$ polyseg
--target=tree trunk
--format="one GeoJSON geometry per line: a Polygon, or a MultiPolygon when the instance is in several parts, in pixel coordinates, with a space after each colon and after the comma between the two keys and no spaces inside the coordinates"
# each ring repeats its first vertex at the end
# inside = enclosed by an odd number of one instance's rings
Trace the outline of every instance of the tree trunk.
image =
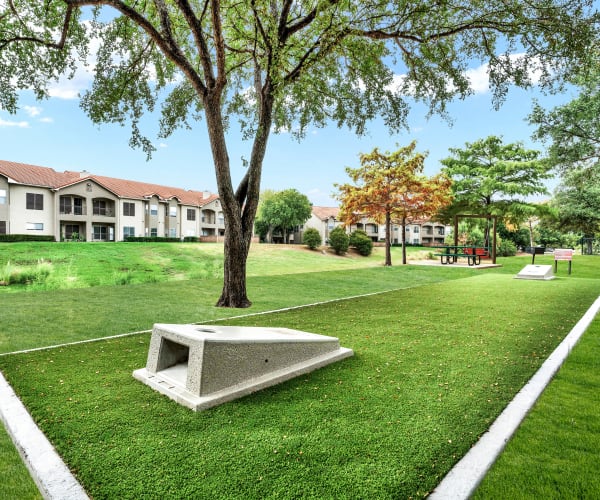
{"type": "Polygon", "coordinates": [[[242,308],[249,307],[251,303],[247,296],[246,285],[246,264],[249,248],[249,244],[244,239],[242,232],[234,229],[232,224],[226,224],[224,243],[224,280],[222,293],[216,305],[220,307],[229,307],[242,308]]]}
{"type": "Polygon", "coordinates": [[[406,217],[403,217],[402,220],[402,265],[406,265],[407,262],[406,257],[406,217]]]}
{"type": "Polygon", "coordinates": [[[220,307],[245,308],[251,305],[246,289],[246,263],[251,241],[255,216],[258,205],[262,167],[272,120],[272,110],[273,98],[270,87],[267,83],[261,90],[259,122],[247,171],[235,192],[232,183],[229,158],[226,145],[223,118],[221,112],[221,91],[215,90],[206,94],[203,99],[208,131],[215,168],[218,191],[223,211],[225,225],[224,246],[224,279],[222,293],[216,305],[220,307]]]}
{"type": "Polygon", "coordinates": [[[385,242],[385,266],[392,266],[391,253],[391,220],[390,213],[391,212],[387,211],[385,217],[385,229],[386,233],[385,242]]]}

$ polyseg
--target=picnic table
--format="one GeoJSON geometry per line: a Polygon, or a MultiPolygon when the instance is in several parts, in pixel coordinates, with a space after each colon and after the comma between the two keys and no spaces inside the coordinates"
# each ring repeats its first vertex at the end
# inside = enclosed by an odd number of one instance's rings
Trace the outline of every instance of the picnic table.
{"type": "Polygon", "coordinates": [[[439,256],[443,265],[456,263],[459,257],[466,257],[469,266],[478,265],[480,264],[482,258],[490,258],[490,253],[487,247],[467,245],[445,245],[436,247],[434,247],[441,251],[433,255],[439,256]]]}

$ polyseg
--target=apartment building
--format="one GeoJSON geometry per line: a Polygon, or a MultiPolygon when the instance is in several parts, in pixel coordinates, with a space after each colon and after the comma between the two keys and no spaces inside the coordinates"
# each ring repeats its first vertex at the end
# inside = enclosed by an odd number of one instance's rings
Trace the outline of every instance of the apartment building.
{"type": "MultiPolygon", "coordinates": [[[[405,241],[410,244],[428,246],[443,244],[445,236],[450,230],[449,226],[427,219],[409,221],[405,227],[406,235],[405,241]]],[[[313,206],[311,217],[304,225],[303,229],[314,228],[319,231],[322,241],[326,242],[332,229],[343,224],[338,218],[340,211],[338,207],[325,207],[313,206]]],[[[376,223],[371,219],[364,217],[358,222],[346,228],[348,233],[358,229],[365,231],[370,238],[375,242],[385,241],[385,225],[376,223]]],[[[391,242],[396,245],[402,242],[402,226],[394,223],[391,229],[392,233],[391,242]]]]}
{"type": "Polygon", "coordinates": [[[224,217],[218,196],[207,192],[192,191],[153,184],[95,175],[87,172],[58,172],[50,168],[5,161],[0,160],[0,234],[28,234],[52,236],[58,241],[62,239],[82,239],[88,241],[122,241],[129,236],[151,236],[182,238],[188,236],[211,240],[216,240],[224,234],[224,217]]]}

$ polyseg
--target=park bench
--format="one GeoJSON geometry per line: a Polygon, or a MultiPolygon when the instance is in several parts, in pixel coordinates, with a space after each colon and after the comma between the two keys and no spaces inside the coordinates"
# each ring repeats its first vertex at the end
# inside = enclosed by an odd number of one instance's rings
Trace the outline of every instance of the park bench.
{"type": "Polygon", "coordinates": [[[456,263],[459,257],[466,257],[469,266],[478,265],[480,264],[482,258],[489,258],[490,255],[488,249],[484,247],[462,246],[446,246],[442,247],[437,247],[441,249],[441,251],[433,255],[439,256],[443,265],[456,263]]]}

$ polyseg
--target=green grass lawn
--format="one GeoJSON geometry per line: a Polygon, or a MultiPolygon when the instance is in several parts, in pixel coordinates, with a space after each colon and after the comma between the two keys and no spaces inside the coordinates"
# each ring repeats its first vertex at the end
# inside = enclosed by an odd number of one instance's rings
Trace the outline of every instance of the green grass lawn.
{"type": "MultiPolygon", "coordinates": [[[[227,324],[290,327],[339,337],[342,345],[355,350],[355,357],[200,414],[189,411],[134,380],[130,372],[145,365],[149,333],[28,353],[0,356],[0,368],[90,495],[96,498],[138,498],[146,496],[165,498],[412,498],[425,496],[487,428],[598,295],[600,260],[582,256],[575,261],[571,278],[559,271],[559,279],[547,283],[512,279],[531,257],[500,260],[504,267],[490,270],[411,266],[381,267],[381,259],[340,258],[304,251],[280,256],[278,249],[264,248],[265,258],[255,253],[248,284],[253,306],[249,310],[235,311],[213,308],[222,284],[217,277],[122,286],[99,286],[76,290],[40,290],[29,293],[5,293],[0,302],[0,353],[151,328],[153,322],[208,322],[228,315],[250,313],[360,294],[394,290],[386,293],[276,313],[223,321],[227,324]]],[[[1,482],[15,456],[0,468],[0,498],[21,498],[1,482]]],[[[6,435],[0,435],[0,452],[8,441],[6,435]]]]}
{"type": "Polygon", "coordinates": [[[587,499],[600,498],[600,462],[597,457],[600,446],[600,327],[600,318],[594,321],[550,384],[484,480],[475,494],[474,499],[553,499],[574,498],[587,499]]]}

